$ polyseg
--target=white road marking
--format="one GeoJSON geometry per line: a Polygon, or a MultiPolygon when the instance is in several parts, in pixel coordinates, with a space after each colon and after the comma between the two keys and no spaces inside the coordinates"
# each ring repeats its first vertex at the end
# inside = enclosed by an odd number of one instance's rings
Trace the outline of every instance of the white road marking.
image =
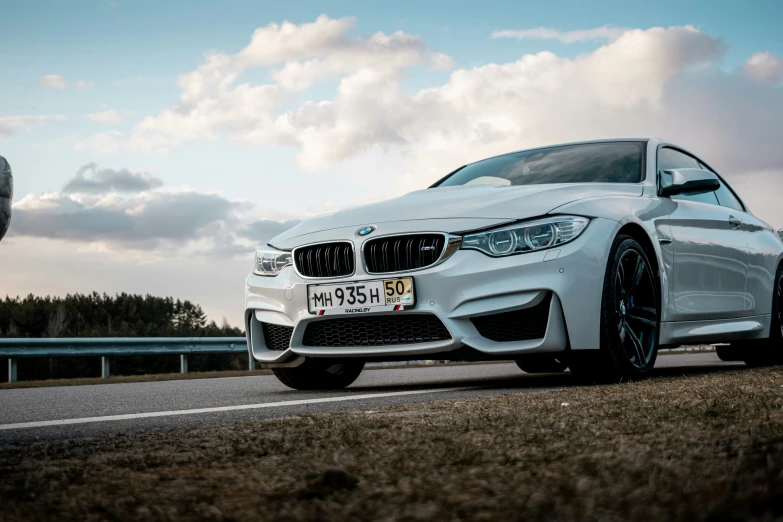
{"type": "Polygon", "coordinates": [[[291,406],[324,403],[350,401],[421,394],[429,394],[474,389],[474,387],[460,387],[456,388],[432,389],[356,395],[349,395],[333,397],[308,399],[252,404],[194,409],[165,411],[78,418],[51,420],[5,424],[0,424],[0,431],[18,429],[92,423],[170,416],[233,411],[291,406]]]}

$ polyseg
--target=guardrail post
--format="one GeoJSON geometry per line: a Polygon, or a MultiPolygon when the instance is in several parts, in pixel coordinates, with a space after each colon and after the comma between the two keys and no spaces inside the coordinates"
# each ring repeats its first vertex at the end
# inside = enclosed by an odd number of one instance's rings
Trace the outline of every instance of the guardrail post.
{"type": "Polygon", "coordinates": [[[17,382],[17,359],[13,358],[8,358],[8,382],[17,382]]]}
{"type": "Polygon", "coordinates": [[[184,374],[188,373],[188,358],[187,354],[181,354],[180,357],[180,371],[183,375],[184,374]]]}
{"type": "Polygon", "coordinates": [[[109,362],[109,358],[105,356],[104,355],[101,359],[102,364],[101,377],[105,379],[109,378],[110,372],[109,362]]]}
{"type": "Polygon", "coordinates": [[[250,352],[248,355],[249,358],[248,363],[248,371],[252,371],[256,369],[256,362],[252,354],[250,352]]]}

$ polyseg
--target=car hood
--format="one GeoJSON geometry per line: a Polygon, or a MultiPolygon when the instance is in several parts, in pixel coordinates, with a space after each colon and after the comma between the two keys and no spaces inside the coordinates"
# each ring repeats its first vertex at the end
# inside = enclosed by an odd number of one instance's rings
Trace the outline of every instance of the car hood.
{"type": "Polygon", "coordinates": [[[641,196],[644,187],[634,184],[560,184],[517,186],[483,185],[456,186],[419,190],[394,199],[352,208],[306,220],[271,240],[270,244],[280,248],[288,248],[312,242],[353,236],[354,229],[346,236],[345,228],[354,228],[367,225],[376,225],[381,233],[413,232],[426,230],[456,233],[498,225],[509,222],[544,215],[565,204],[581,199],[602,196],[622,195],[641,196]]]}

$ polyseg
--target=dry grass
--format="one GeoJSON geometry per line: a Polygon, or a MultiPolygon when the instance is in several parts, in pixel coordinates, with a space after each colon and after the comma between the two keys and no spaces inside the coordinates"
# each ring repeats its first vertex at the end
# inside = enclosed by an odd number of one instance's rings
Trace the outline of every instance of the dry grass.
{"type": "Polygon", "coordinates": [[[783,518],[783,369],[760,369],[666,378],[611,386],[573,387],[542,392],[400,406],[373,412],[332,413],[197,429],[159,430],[132,435],[5,448],[0,453],[0,520],[485,520],[771,520],[783,518]]]}

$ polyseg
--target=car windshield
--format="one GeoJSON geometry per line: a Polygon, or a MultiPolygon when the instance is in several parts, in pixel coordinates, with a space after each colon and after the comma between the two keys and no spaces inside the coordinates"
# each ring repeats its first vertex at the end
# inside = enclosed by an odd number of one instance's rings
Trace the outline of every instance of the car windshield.
{"type": "Polygon", "coordinates": [[[506,185],[527,185],[561,183],[636,183],[641,181],[642,173],[643,142],[607,142],[561,146],[517,152],[491,158],[467,165],[436,185],[436,187],[479,184],[506,185]]]}

